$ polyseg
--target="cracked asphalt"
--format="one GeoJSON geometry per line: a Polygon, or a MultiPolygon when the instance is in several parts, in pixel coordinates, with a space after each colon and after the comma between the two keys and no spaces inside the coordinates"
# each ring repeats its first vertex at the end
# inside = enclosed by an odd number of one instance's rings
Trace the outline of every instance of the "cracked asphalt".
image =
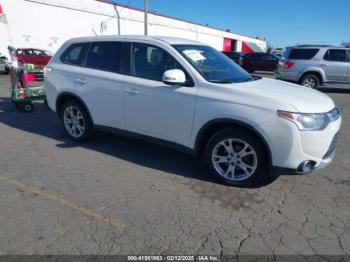
{"type": "Polygon", "coordinates": [[[350,92],[342,89],[324,89],[338,103],[343,115],[342,133],[334,163],[325,169],[305,176],[283,176],[258,188],[249,189],[235,188],[219,184],[207,176],[191,156],[132,139],[99,133],[90,143],[78,144],[66,139],[56,116],[41,104],[36,104],[36,110],[29,114],[17,111],[10,103],[8,92],[9,82],[7,77],[0,76],[0,254],[122,254],[126,255],[165,254],[182,255],[197,254],[214,255],[261,254],[344,255],[350,254],[350,112],[350,92]]]}

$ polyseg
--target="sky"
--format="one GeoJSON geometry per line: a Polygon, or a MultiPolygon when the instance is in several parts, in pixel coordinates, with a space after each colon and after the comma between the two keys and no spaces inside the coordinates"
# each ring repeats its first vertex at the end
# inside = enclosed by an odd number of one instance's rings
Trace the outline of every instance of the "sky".
{"type": "MultiPolygon", "coordinates": [[[[236,33],[255,37],[266,38],[270,45],[274,47],[284,47],[297,44],[322,44],[339,45],[344,41],[350,42],[350,0],[149,0],[149,11],[155,11],[161,14],[167,15],[211,26],[222,29],[228,29],[236,33]]],[[[118,3],[134,7],[143,8],[143,0],[109,0],[118,3]]]]}

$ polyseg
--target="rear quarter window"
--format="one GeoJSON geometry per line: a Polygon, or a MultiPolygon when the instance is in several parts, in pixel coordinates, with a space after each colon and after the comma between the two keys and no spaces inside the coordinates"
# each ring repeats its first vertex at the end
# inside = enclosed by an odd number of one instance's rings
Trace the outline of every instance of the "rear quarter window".
{"type": "Polygon", "coordinates": [[[288,59],[299,60],[309,60],[311,59],[318,53],[319,49],[301,49],[297,48],[299,49],[294,49],[290,50],[288,59]]]}
{"type": "Polygon", "coordinates": [[[78,43],[70,45],[62,55],[61,57],[61,61],[64,63],[72,65],[82,66],[83,60],[86,54],[86,52],[88,48],[88,44],[86,43],[78,43]]]}

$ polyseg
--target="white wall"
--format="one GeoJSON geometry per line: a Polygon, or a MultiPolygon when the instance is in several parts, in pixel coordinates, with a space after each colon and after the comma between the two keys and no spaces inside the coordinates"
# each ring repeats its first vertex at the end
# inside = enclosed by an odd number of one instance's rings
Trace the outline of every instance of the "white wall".
{"type": "MultiPolygon", "coordinates": [[[[12,39],[12,44],[16,47],[35,47],[48,50],[55,51],[60,47],[63,42],[73,37],[112,34],[125,34],[142,35],[144,32],[144,26],[143,22],[144,16],[143,12],[131,9],[90,0],[2,0],[2,6],[7,17],[12,39]]],[[[242,41],[254,42],[264,50],[267,47],[265,41],[263,41],[211,28],[161,16],[149,14],[149,34],[153,35],[172,36],[186,38],[200,41],[210,45],[222,51],[224,37],[236,39],[242,41]]],[[[6,31],[3,25],[0,22],[0,34],[2,43],[6,31]]],[[[5,38],[5,42],[11,40],[5,38]]]]}
{"type": "Polygon", "coordinates": [[[1,17],[0,15],[0,53],[4,55],[8,56],[8,53],[7,48],[12,42],[10,34],[10,31],[7,23],[7,19],[6,15],[2,15],[1,17]]]}
{"type": "MultiPolygon", "coordinates": [[[[12,37],[15,47],[35,47],[55,51],[59,48],[64,41],[73,37],[84,36],[90,36],[94,35],[94,30],[97,34],[101,34],[101,23],[106,21],[108,26],[104,28],[103,34],[114,34],[118,32],[117,25],[117,19],[108,16],[64,8],[55,7],[22,0],[6,0],[3,5],[4,10],[8,18],[8,23],[11,30],[12,37]],[[113,23],[107,21],[109,18],[116,21],[113,23]]],[[[74,3],[79,1],[69,1],[74,3]]]]}

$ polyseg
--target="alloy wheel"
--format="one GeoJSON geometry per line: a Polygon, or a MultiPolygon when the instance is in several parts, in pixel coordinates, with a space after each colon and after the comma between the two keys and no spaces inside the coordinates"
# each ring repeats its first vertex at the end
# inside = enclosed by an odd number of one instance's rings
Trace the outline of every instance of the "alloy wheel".
{"type": "Polygon", "coordinates": [[[211,158],[213,166],[220,176],[231,181],[235,181],[236,182],[246,180],[253,175],[257,168],[257,164],[258,160],[257,155],[254,149],[251,145],[244,141],[239,139],[225,139],[217,144],[213,149],[211,158]]]}
{"type": "Polygon", "coordinates": [[[302,84],[303,84],[303,86],[311,88],[314,88],[316,85],[316,80],[314,78],[310,77],[309,77],[305,79],[302,84]]]}
{"type": "Polygon", "coordinates": [[[67,131],[72,137],[77,138],[81,137],[84,134],[85,130],[85,121],[83,115],[79,109],[77,107],[73,106],[68,106],[64,111],[63,119],[64,121],[64,125],[67,131]]]}

